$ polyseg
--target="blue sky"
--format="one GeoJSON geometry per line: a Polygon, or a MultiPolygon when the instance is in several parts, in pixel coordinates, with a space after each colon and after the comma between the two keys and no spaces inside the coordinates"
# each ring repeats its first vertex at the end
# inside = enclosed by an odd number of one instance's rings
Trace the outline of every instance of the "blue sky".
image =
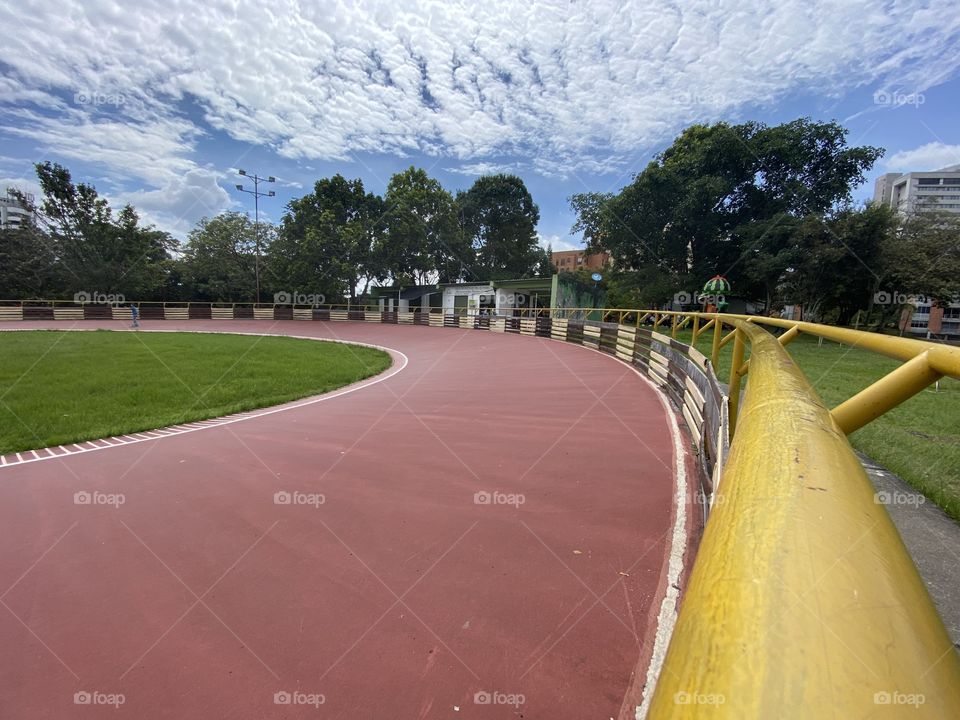
{"type": "Polygon", "coordinates": [[[237,167],[277,177],[277,198],[263,201],[263,218],[278,220],[286,202],[307,192],[315,180],[339,172],[382,194],[391,174],[412,164],[428,169],[449,191],[468,187],[481,172],[512,171],[523,178],[541,209],[540,235],[557,250],[576,246],[567,198],[572,192],[618,190],[684,127],[693,122],[760,120],[771,124],[805,116],[844,123],[851,143],[882,146],[888,151],[855,197],[869,198],[874,177],[885,171],[930,170],[960,162],[960,16],[941,3],[816,0],[743,3],[712,0],[681,2],[491,2],[477,5],[436,2],[187,3],[180,0],[148,1],[125,7],[108,1],[64,1],[0,6],[1,27],[18,29],[0,40],[0,185],[33,189],[32,162],[59,161],[116,203],[132,202],[146,219],[182,238],[200,217],[232,209],[252,209],[250,198],[235,191],[237,167]]]}

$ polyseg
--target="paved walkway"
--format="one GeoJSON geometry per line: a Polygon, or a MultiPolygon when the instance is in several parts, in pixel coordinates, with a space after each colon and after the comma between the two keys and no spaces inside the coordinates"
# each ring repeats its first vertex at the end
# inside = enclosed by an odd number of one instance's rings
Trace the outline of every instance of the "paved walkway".
{"type": "Polygon", "coordinates": [[[960,649],[960,525],[903,480],[860,453],[861,460],[877,490],[878,498],[885,503],[939,611],[954,644],[960,649]]]}

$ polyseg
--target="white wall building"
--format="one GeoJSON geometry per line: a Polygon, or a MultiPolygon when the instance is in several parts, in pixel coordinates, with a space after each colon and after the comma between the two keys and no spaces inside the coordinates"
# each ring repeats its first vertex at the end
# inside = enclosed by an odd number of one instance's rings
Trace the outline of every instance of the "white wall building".
{"type": "MultiPolygon", "coordinates": [[[[0,228],[5,229],[15,229],[21,227],[27,220],[31,216],[31,212],[22,205],[11,193],[11,187],[7,191],[7,196],[0,197],[0,228]]],[[[30,194],[25,194],[27,201],[33,203],[33,196],[30,194]]]]}
{"type": "Polygon", "coordinates": [[[960,166],[951,166],[941,170],[929,172],[888,173],[879,177],[875,182],[874,201],[888,206],[901,213],[908,214],[915,211],[921,206],[934,206],[947,211],[960,213],[960,166]]]}
{"type": "MultiPolygon", "coordinates": [[[[960,213],[960,165],[955,165],[931,172],[888,173],[877,178],[875,184],[874,201],[888,206],[902,214],[909,214],[926,207],[934,207],[949,212],[960,213]]],[[[902,329],[915,335],[953,339],[960,337],[960,303],[950,303],[946,308],[932,307],[929,300],[910,298],[908,302],[916,308],[902,329]]]]}
{"type": "Polygon", "coordinates": [[[495,307],[495,289],[491,283],[465,284],[454,284],[443,286],[443,300],[442,305],[445,312],[450,312],[466,309],[468,315],[475,315],[495,307]]]}

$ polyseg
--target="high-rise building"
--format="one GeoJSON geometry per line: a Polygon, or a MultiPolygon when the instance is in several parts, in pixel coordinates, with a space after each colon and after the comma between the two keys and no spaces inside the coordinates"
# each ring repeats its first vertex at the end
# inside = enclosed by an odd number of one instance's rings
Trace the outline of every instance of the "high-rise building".
{"type": "MultiPolygon", "coordinates": [[[[15,229],[20,227],[27,219],[31,217],[31,211],[25,207],[23,203],[14,196],[12,192],[13,188],[8,188],[6,196],[0,197],[0,229],[15,229]]],[[[24,194],[26,201],[32,204],[33,200],[33,195],[29,194],[24,194]]]]}
{"type": "MultiPolygon", "coordinates": [[[[874,202],[886,205],[904,215],[932,208],[960,214],[960,165],[955,165],[931,172],[888,173],[879,177],[875,182],[874,202]]],[[[911,298],[910,303],[914,309],[912,313],[906,308],[901,318],[901,329],[912,334],[932,338],[955,339],[960,336],[960,303],[950,302],[943,308],[928,300],[911,298]]]]}
{"type": "Polygon", "coordinates": [[[874,202],[884,204],[903,214],[907,214],[930,207],[960,213],[960,164],[930,172],[888,173],[881,176],[875,181],[874,202]]]}

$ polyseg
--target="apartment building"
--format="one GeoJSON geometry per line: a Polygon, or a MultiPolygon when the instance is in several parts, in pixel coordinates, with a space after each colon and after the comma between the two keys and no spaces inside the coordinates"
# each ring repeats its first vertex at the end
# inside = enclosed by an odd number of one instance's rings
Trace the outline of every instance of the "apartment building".
{"type": "Polygon", "coordinates": [[[910,313],[909,308],[903,310],[900,322],[901,329],[914,335],[929,339],[935,339],[955,340],[960,339],[960,303],[952,303],[945,307],[939,307],[935,305],[927,298],[913,299],[914,312],[910,313]]]}
{"type": "Polygon", "coordinates": [[[876,179],[873,202],[886,205],[903,214],[909,214],[925,207],[933,207],[951,212],[960,213],[960,164],[939,170],[928,172],[888,173],[876,179]]]}
{"type": "MultiPolygon", "coordinates": [[[[0,229],[15,229],[20,227],[31,215],[30,211],[11,193],[12,188],[8,188],[6,196],[0,197],[0,229]]],[[[33,202],[33,196],[28,194],[25,196],[28,202],[33,202]]]]}
{"type": "Polygon", "coordinates": [[[594,270],[601,270],[611,265],[611,256],[607,253],[586,254],[583,250],[574,250],[570,251],[557,251],[552,253],[551,260],[557,272],[574,272],[582,268],[594,270]]]}
{"type": "MultiPolygon", "coordinates": [[[[875,182],[874,201],[889,206],[904,215],[932,208],[960,214],[960,165],[954,165],[933,172],[888,173],[879,177],[875,182]]],[[[926,299],[914,299],[913,303],[915,310],[912,314],[905,310],[901,322],[901,328],[906,332],[926,338],[960,339],[960,303],[953,303],[945,307],[938,307],[926,299]]]]}

